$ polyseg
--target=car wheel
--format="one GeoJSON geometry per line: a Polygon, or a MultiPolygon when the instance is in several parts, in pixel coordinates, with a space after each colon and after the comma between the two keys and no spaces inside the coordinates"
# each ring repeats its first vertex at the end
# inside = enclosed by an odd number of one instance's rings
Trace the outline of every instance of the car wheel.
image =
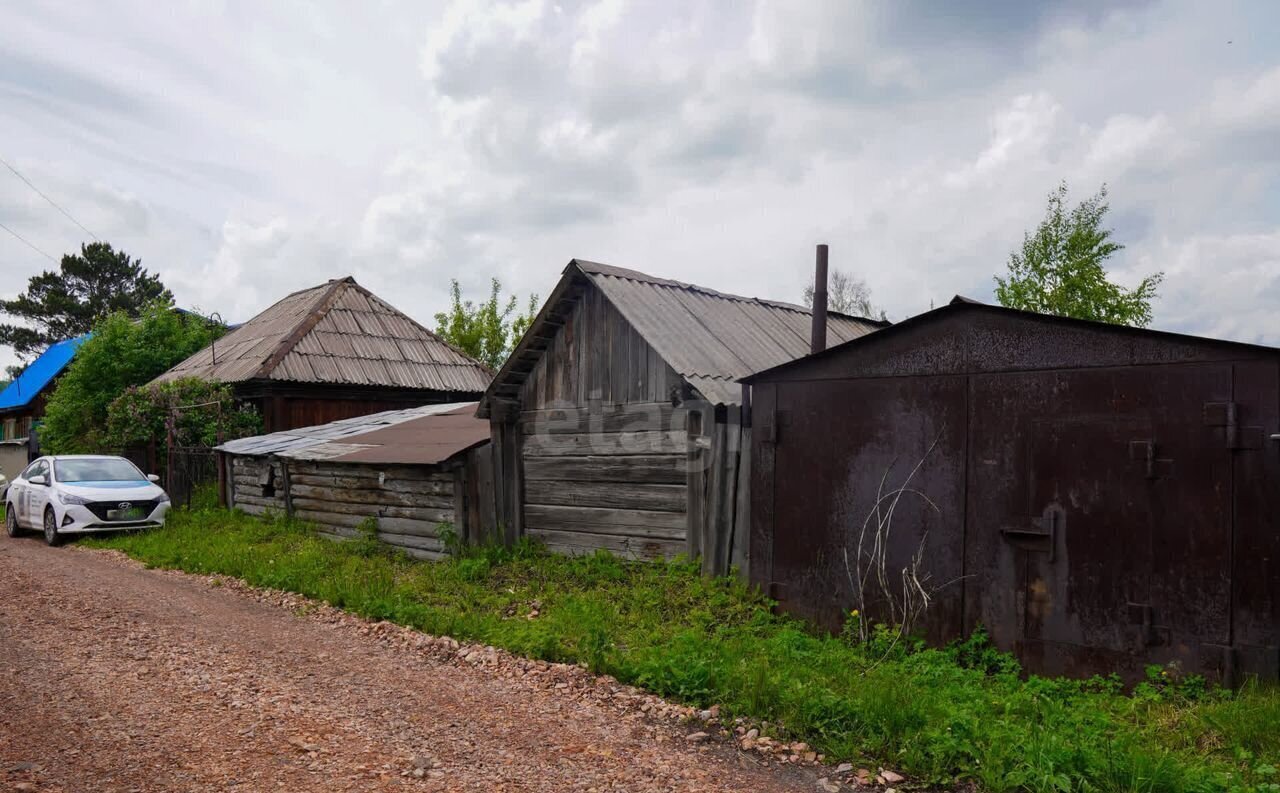
{"type": "Polygon", "coordinates": [[[6,533],[11,538],[19,537],[22,532],[21,528],[18,523],[15,512],[11,506],[6,507],[6,533]]]}
{"type": "Polygon", "coordinates": [[[44,536],[46,543],[50,546],[56,547],[62,543],[63,536],[58,532],[56,516],[52,508],[47,508],[44,515],[44,536]]]}

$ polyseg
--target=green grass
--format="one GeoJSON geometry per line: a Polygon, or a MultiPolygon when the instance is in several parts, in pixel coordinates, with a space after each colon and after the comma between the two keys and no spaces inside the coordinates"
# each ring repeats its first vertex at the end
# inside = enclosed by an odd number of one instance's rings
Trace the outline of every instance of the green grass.
{"type": "Polygon", "coordinates": [[[913,646],[884,653],[885,641],[866,647],[812,631],[795,620],[772,615],[769,603],[734,580],[706,580],[688,563],[628,563],[605,554],[573,559],[548,555],[531,546],[475,551],[467,556],[438,563],[414,562],[369,542],[335,543],[312,536],[304,525],[284,520],[262,520],[209,507],[171,512],[165,529],[86,541],[93,546],[117,548],[152,566],[235,576],[255,585],[293,591],[360,614],[552,661],[580,662],[666,697],[701,706],[719,703],[726,714],[766,722],[773,733],[806,741],[832,759],[884,764],[931,783],[973,781],[987,791],[1082,791],[1170,793],[1229,790],[1280,793],[1274,766],[1280,763],[1280,692],[1251,686],[1236,694],[1206,689],[1197,679],[1177,680],[1153,669],[1152,680],[1127,694],[1115,680],[1070,681],[1020,677],[1016,661],[987,647],[981,634],[942,651],[913,646]]]}

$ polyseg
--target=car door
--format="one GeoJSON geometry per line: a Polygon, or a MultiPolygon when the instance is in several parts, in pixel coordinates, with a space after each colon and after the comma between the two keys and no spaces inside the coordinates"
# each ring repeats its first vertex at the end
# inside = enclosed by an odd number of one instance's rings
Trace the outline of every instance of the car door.
{"type": "Polygon", "coordinates": [[[49,500],[51,471],[47,460],[42,459],[35,462],[28,470],[25,488],[25,512],[24,517],[27,524],[37,528],[42,525],[44,509],[49,500]],[[38,484],[31,482],[31,477],[44,476],[44,484],[38,484]]]}
{"type": "Polygon", "coordinates": [[[18,523],[24,526],[27,522],[27,492],[30,486],[27,480],[34,470],[36,463],[31,463],[13,480],[10,486],[8,497],[8,502],[14,510],[18,523]]]}

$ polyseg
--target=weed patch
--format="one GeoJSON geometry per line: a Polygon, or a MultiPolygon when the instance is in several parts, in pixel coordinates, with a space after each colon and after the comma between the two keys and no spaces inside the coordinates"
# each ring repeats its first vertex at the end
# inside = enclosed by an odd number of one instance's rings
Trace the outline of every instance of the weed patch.
{"type": "Polygon", "coordinates": [[[552,661],[579,662],[664,696],[702,707],[719,703],[724,714],[764,722],[779,736],[803,740],[833,759],[890,766],[932,783],[971,781],[993,793],[1028,791],[1035,793],[1280,793],[1280,691],[1254,685],[1233,694],[1153,668],[1148,682],[1127,693],[1115,679],[1074,680],[1023,678],[1015,659],[992,649],[982,633],[942,650],[909,643],[860,643],[812,631],[796,620],[774,615],[767,601],[735,580],[703,578],[693,563],[626,563],[606,554],[573,558],[548,555],[526,542],[510,549],[485,548],[441,562],[417,562],[387,550],[367,535],[341,544],[318,538],[300,523],[205,508],[173,511],[164,529],[85,541],[87,545],[118,548],[151,566],[236,576],[256,585],[293,591],[366,616],[552,661]]]}

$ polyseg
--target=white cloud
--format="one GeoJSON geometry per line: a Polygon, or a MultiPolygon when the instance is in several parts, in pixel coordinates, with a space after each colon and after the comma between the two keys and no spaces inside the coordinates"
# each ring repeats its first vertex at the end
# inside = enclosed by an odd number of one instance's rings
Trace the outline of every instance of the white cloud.
{"type": "MultiPolygon", "coordinates": [[[[1169,273],[1155,320],[1182,330],[1280,342],[1270,308],[1280,295],[1275,246],[1280,224],[1280,60],[1263,34],[1280,16],[1274,9],[1209,7],[1189,0],[1113,4],[1003,4],[960,15],[913,3],[635,3],[622,0],[395,3],[363,15],[337,0],[296,8],[237,3],[177,7],[158,17],[149,3],[68,12],[30,5],[8,11],[0,39],[0,151],[92,229],[157,268],[184,303],[242,320],[289,291],[349,272],[424,322],[444,305],[450,277],[481,290],[493,274],[515,290],[547,292],[568,258],[581,255],[749,294],[796,300],[809,270],[814,242],[831,242],[834,263],[861,273],[895,318],[962,292],[988,298],[992,277],[1043,211],[1045,194],[1064,178],[1080,198],[1109,183],[1117,235],[1128,247],[1116,261],[1117,277],[1131,282],[1154,269],[1169,273]]],[[[51,253],[72,250],[83,233],[0,170],[0,211],[8,224],[51,253]]],[[[48,263],[8,236],[0,236],[0,266],[12,291],[48,263]]]]}

